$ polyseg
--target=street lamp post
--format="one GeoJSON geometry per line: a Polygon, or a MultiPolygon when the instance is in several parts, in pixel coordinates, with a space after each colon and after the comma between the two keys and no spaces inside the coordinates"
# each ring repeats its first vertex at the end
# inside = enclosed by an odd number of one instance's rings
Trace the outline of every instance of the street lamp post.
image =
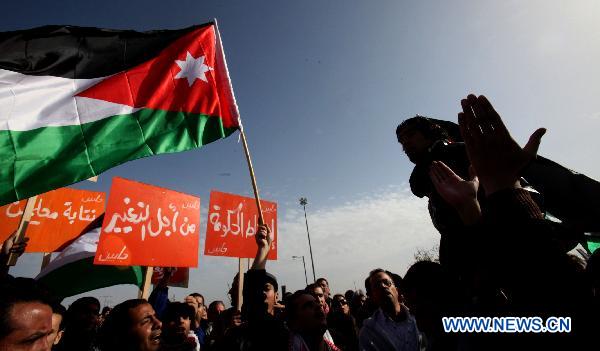
{"type": "Polygon", "coordinates": [[[316,281],[316,276],[314,262],[310,237],[309,229],[307,219],[306,210],[305,206],[307,205],[307,198],[303,197],[302,196],[299,200],[300,204],[302,205],[304,210],[305,220],[307,232],[311,260],[313,275],[313,279],[315,283],[316,281]]]}
{"type": "Polygon", "coordinates": [[[305,280],[307,287],[308,285],[307,273],[306,269],[305,260],[305,256],[303,255],[301,256],[292,256],[293,259],[300,259],[301,257],[303,264],[304,272],[305,276],[305,280]]]}

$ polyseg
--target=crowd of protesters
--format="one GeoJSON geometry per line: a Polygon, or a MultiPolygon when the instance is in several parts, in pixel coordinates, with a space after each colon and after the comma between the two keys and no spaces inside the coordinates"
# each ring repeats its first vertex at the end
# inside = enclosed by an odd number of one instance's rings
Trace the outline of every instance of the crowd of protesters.
{"type": "MultiPolygon", "coordinates": [[[[575,259],[570,252],[582,239],[583,232],[598,231],[598,191],[598,183],[537,155],[544,129],[537,130],[523,149],[514,141],[498,114],[484,96],[470,95],[461,102],[463,111],[458,115],[458,125],[419,116],[404,121],[395,132],[409,160],[415,164],[410,183],[414,195],[428,197],[431,218],[441,235],[439,262],[421,261],[414,263],[403,276],[374,266],[365,280],[365,291],[332,292],[328,279],[321,278],[304,289],[280,297],[278,279],[267,271],[267,255],[272,242],[269,227],[261,225],[255,236],[258,253],[243,280],[243,303],[241,311],[236,310],[238,277],[234,278],[230,294],[233,307],[228,309],[222,301],[213,301],[208,306],[200,293],[189,294],[182,302],[168,301],[169,269],[147,299],[128,300],[100,313],[100,302],[91,296],[78,299],[66,309],[32,279],[12,278],[3,270],[0,291],[0,350],[136,351],[163,350],[282,350],[305,351],[340,350],[488,350],[529,349],[596,350],[595,334],[600,328],[600,250],[584,261],[575,259]],[[570,333],[503,333],[445,332],[441,317],[571,317],[570,333]],[[550,212],[557,217],[548,220],[550,212]]],[[[22,253],[26,242],[14,243],[10,239],[3,245],[0,259],[3,266],[9,253],[22,253]]]]}

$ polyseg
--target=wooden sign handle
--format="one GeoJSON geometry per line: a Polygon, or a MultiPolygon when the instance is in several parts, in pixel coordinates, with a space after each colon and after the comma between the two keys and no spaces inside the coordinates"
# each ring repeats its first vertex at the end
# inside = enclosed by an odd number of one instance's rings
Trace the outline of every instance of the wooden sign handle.
{"type": "MultiPolygon", "coordinates": [[[[31,219],[36,200],[37,200],[37,194],[35,196],[28,198],[26,204],[24,212],[22,216],[18,227],[16,236],[15,243],[22,241],[25,236],[27,228],[31,219]]],[[[8,266],[12,266],[16,265],[18,259],[18,255],[11,253],[9,256],[7,263],[8,266]]]]}
{"type": "Polygon", "coordinates": [[[237,302],[236,309],[240,311],[243,303],[243,296],[244,274],[244,268],[243,259],[239,257],[238,266],[238,288],[237,295],[238,297],[237,302]]]}
{"type": "Polygon", "coordinates": [[[152,266],[148,266],[146,267],[145,268],[144,275],[141,289],[140,290],[138,296],[138,298],[147,300],[150,294],[150,288],[152,275],[154,270],[152,266]]]}

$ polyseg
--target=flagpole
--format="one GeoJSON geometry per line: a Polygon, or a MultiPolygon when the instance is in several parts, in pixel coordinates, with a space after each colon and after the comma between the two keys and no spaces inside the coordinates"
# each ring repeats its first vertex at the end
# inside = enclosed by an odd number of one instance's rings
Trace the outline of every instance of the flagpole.
{"type": "Polygon", "coordinates": [[[258,188],[249,150],[245,134],[242,126],[240,124],[240,131],[241,139],[243,146],[248,165],[249,170],[256,203],[258,209],[259,219],[259,224],[264,224],[264,220],[260,200],[258,188]]]}
{"type": "MultiPolygon", "coordinates": [[[[243,145],[244,151],[246,158],[250,175],[259,217],[259,224],[263,225],[264,221],[257,183],[246,138],[241,120],[239,116],[239,110],[236,103],[227,66],[226,60],[222,45],[217,19],[215,17],[214,21],[217,50],[216,60],[221,62],[220,68],[222,68],[226,78],[223,83],[228,84],[230,93],[229,97],[232,102],[232,109],[230,112],[237,117],[239,126],[241,140],[243,145]]],[[[243,292],[243,262],[241,258],[239,258],[238,265],[238,302],[236,307],[241,311],[243,292]]]]}
{"type": "MultiPolygon", "coordinates": [[[[37,194],[27,199],[26,205],[18,227],[16,236],[14,242],[17,243],[21,242],[25,237],[26,231],[31,219],[36,200],[37,200],[37,194]]],[[[10,253],[7,263],[7,266],[12,266],[16,265],[18,259],[18,255],[14,253],[10,253]]]]}

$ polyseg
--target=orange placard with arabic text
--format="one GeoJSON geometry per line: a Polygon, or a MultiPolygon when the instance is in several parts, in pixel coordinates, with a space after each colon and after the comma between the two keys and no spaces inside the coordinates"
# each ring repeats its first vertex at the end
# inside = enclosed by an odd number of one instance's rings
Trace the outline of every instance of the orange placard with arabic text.
{"type": "MultiPolygon", "coordinates": [[[[37,198],[30,221],[25,234],[30,239],[26,248],[26,252],[51,252],[58,251],[64,246],[83,233],[90,223],[104,212],[105,200],[105,194],[101,192],[86,191],[69,188],[61,188],[39,195],[37,198]]],[[[4,241],[17,229],[24,210],[27,200],[22,200],[0,207],[0,243],[4,241]]]]}
{"type": "Polygon", "coordinates": [[[114,177],[112,184],[94,264],[155,266],[168,267],[196,267],[198,263],[199,227],[200,221],[200,198],[166,189],[121,178],[114,177]]]}
{"type": "MultiPolygon", "coordinates": [[[[258,226],[258,212],[255,199],[211,190],[204,254],[210,256],[223,256],[243,258],[255,258],[257,248],[254,236],[258,226]]],[[[263,215],[265,222],[271,229],[273,240],[269,254],[268,259],[277,260],[277,203],[261,200],[263,215]]]]}

